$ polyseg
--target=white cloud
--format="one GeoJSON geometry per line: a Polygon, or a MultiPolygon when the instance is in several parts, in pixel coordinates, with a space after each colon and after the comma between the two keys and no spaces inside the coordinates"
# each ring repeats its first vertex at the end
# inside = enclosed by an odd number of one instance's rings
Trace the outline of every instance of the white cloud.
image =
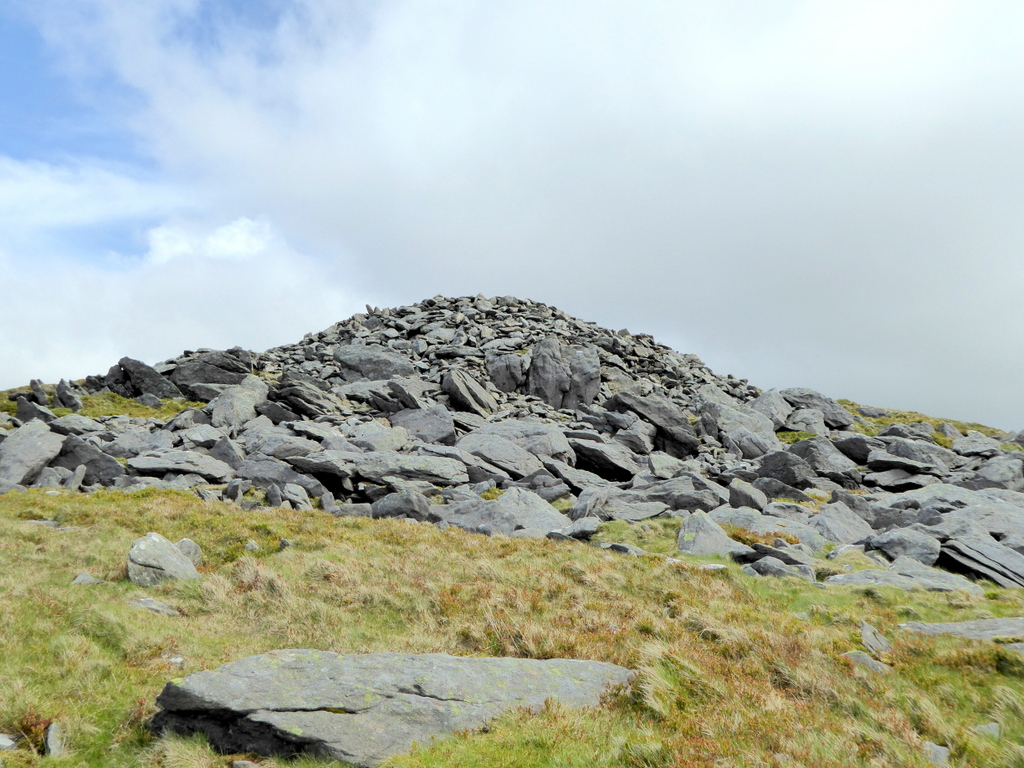
{"type": "MultiPolygon", "coordinates": [[[[526,294],[610,325],[651,331],[761,385],[810,385],[839,396],[1015,427],[1024,426],[1024,408],[1010,383],[1024,378],[1024,363],[1015,355],[1024,309],[1017,297],[1024,232],[1018,223],[1024,173],[1024,51],[1020,47],[1024,10],[1009,2],[621,2],[390,2],[370,5],[294,0],[274,28],[205,27],[201,46],[188,36],[202,0],[78,1],[46,3],[46,34],[80,68],[103,66],[139,92],[145,105],[133,125],[175,184],[191,190],[193,211],[166,214],[151,235],[146,269],[236,270],[260,296],[276,295],[259,280],[288,280],[287,270],[262,275],[253,265],[300,265],[305,274],[345,275],[347,289],[379,304],[413,301],[437,293],[526,294]],[[288,242],[319,258],[298,261],[288,242]]],[[[177,293],[150,294],[152,321],[191,314],[207,300],[205,280],[196,275],[177,293]]]]}

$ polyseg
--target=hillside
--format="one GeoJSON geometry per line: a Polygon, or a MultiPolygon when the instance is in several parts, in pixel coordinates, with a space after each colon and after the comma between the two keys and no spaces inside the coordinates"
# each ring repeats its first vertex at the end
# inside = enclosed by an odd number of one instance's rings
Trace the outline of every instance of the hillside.
{"type": "Polygon", "coordinates": [[[1024,533],[1024,438],[984,427],[858,405],[803,388],[764,391],[638,334],[604,329],[526,299],[437,298],[409,307],[368,311],[290,345],[262,352],[197,350],[152,366],[125,357],[103,375],[12,390],[0,402],[0,602],[12,628],[0,641],[0,732],[15,742],[1,754],[5,765],[223,766],[244,758],[262,765],[338,764],[324,758],[219,754],[216,727],[197,725],[198,736],[149,728],[167,681],[279,649],[607,661],[637,673],[629,688],[608,694],[599,708],[576,710],[553,702],[538,714],[513,709],[487,725],[390,758],[389,765],[628,766],[1024,766],[1024,619],[1024,533]],[[199,569],[179,579],[133,553],[150,530],[178,545],[199,569]],[[51,722],[63,732],[64,753],[45,755],[51,722]]]}

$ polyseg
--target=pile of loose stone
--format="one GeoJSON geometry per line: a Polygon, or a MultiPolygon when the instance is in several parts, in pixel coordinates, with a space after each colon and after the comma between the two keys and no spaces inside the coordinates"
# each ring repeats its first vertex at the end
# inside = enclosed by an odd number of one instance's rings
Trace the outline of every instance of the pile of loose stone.
{"type": "Polygon", "coordinates": [[[878,561],[878,569],[832,575],[828,582],[978,591],[973,579],[986,578],[1006,586],[1024,586],[1024,453],[1006,450],[996,439],[943,424],[937,432],[953,440],[951,450],[939,445],[929,424],[894,424],[872,438],[852,429],[877,410],[853,413],[823,394],[804,388],[761,391],[746,381],[713,373],[697,357],[678,353],[641,334],[608,331],[535,301],[481,297],[437,298],[397,309],[371,309],[293,344],[262,352],[198,350],[154,366],[124,357],[106,375],[45,389],[38,381],[16,394],[17,415],[0,434],[0,492],[28,486],[79,490],[161,488],[191,489],[205,500],[323,510],[334,515],[410,518],[481,533],[586,540],[604,520],[679,519],[679,548],[689,554],[727,554],[748,565],[751,575],[790,575],[813,580],[825,544],[864,549],[878,561]],[[164,421],[119,416],[93,419],[74,413],[57,418],[51,407],[80,409],[82,394],[112,392],[153,405],[172,397],[205,403],[164,421]],[[729,536],[730,526],[776,538],[773,544],[743,545],[729,536]],[[788,446],[779,440],[779,432],[803,431],[814,436],[788,446]]]}

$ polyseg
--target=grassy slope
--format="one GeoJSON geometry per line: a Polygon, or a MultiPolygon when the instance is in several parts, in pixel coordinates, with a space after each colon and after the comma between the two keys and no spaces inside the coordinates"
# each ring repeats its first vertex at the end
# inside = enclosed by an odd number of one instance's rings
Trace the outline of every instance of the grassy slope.
{"type": "MultiPolygon", "coordinates": [[[[174,492],[104,493],[86,497],[33,491],[0,496],[0,615],[11,618],[0,640],[0,726],[31,732],[48,719],[58,719],[68,730],[71,750],[63,759],[40,758],[23,749],[6,757],[6,765],[218,767],[228,763],[198,739],[150,740],[144,726],[156,695],[168,679],[278,647],[312,647],[340,652],[395,651],[599,659],[641,670],[632,695],[612,698],[602,710],[581,713],[552,708],[536,717],[513,712],[484,733],[463,735],[394,761],[395,766],[921,766],[920,739],[952,745],[962,766],[1024,765],[1024,751],[1009,742],[1024,740],[1024,662],[996,646],[906,635],[894,627],[898,621],[960,619],[1024,614],[1022,592],[991,588],[986,597],[911,595],[885,590],[820,589],[808,583],[746,578],[733,569],[714,573],[660,559],[623,557],[581,545],[485,537],[406,522],[348,519],[282,510],[246,512],[174,492]],[[202,582],[140,590],[125,580],[124,560],[132,539],[150,530],[199,541],[207,556],[202,582]],[[865,617],[896,642],[893,675],[877,678],[851,666],[837,654],[860,647],[856,624],[865,617]],[[144,592],[182,609],[182,618],[161,617],[126,605],[144,592]],[[1004,724],[1003,742],[972,734],[971,727],[992,720],[1004,724]],[[113,583],[87,587],[69,585],[81,569],[113,583]],[[50,517],[77,530],[54,531],[22,521],[50,517]],[[242,550],[249,538],[264,547],[254,558],[242,550]],[[279,539],[291,539],[296,546],[278,552],[279,539]]],[[[644,536],[664,542],[668,531],[652,525],[644,536]]]]}

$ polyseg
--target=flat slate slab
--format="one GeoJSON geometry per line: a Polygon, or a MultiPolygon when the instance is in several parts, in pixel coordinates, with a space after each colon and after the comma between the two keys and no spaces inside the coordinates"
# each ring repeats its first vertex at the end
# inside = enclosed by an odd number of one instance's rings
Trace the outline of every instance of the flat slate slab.
{"type": "Polygon", "coordinates": [[[288,756],[306,752],[368,767],[377,766],[391,756],[408,752],[414,743],[424,744],[458,730],[480,728],[500,713],[523,706],[537,712],[549,698],[573,709],[599,705],[602,693],[611,686],[629,684],[635,673],[616,665],[595,661],[497,658],[463,658],[440,654],[339,654],[309,649],[285,649],[247,658],[169,682],[156,700],[161,709],[150,724],[154,732],[204,733],[215,747],[228,751],[288,756]]]}
{"type": "Polygon", "coordinates": [[[1024,616],[1014,618],[986,619],[958,622],[937,623],[911,622],[899,624],[900,628],[928,635],[952,635],[971,639],[1013,641],[1024,637],[1024,616]]]}

